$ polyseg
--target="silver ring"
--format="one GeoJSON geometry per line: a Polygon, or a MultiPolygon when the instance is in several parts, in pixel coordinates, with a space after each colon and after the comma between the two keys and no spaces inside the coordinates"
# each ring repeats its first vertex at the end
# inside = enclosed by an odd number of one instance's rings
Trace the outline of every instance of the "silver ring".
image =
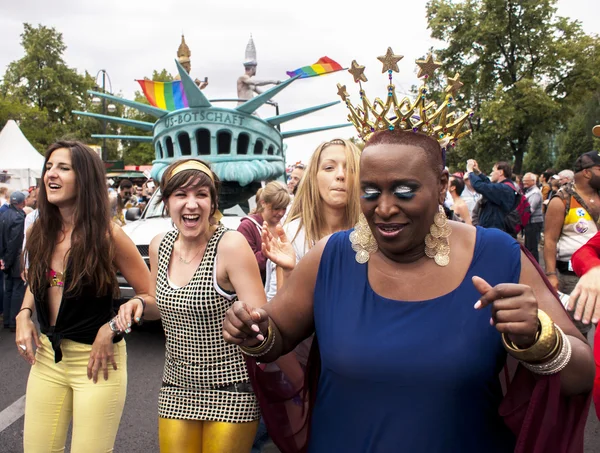
{"type": "Polygon", "coordinates": [[[23,344],[21,344],[17,345],[24,351],[28,350],[27,349],[27,347],[23,344]]]}

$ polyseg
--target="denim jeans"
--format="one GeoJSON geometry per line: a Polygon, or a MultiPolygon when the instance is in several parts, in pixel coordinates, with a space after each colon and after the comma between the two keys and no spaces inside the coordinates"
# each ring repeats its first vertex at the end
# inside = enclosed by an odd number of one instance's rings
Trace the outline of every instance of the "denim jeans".
{"type": "MultiPolygon", "coordinates": [[[[5,276],[4,272],[0,271],[0,313],[1,315],[4,311],[4,306],[3,302],[4,298],[4,286],[5,276]]],[[[6,327],[8,324],[8,320],[7,318],[5,322],[4,320],[6,327]]]]}
{"type": "Polygon", "coordinates": [[[5,276],[4,289],[4,325],[12,328],[16,327],[16,316],[20,309],[21,308],[25,292],[25,286],[24,281],[20,278],[13,278],[9,276],[5,276]]]}
{"type": "Polygon", "coordinates": [[[539,264],[539,253],[538,249],[541,237],[541,233],[543,229],[543,221],[538,223],[531,223],[525,226],[524,233],[525,240],[524,243],[526,249],[531,253],[539,264]]]}

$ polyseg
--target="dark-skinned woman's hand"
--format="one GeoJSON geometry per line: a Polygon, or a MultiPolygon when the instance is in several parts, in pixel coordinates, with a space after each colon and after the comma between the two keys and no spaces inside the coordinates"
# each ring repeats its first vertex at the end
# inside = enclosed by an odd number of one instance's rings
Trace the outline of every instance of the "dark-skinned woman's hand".
{"type": "Polygon", "coordinates": [[[481,310],[489,305],[491,309],[491,317],[490,322],[499,332],[507,334],[509,339],[520,348],[527,348],[535,343],[539,324],[538,317],[538,303],[531,287],[522,284],[502,283],[493,287],[480,277],[472,277],[473,284],[481,296],[479,300],[475,305],[475,309],[481,310]]]}
{"type": "Polygon", "coordinates": [[[262,308],[255,308],[241,301],[236,301],[227,311],[223,324],[223,336],[225,341],[232,344],[251,347],[258,345],[263,341],[268,330],[268,315],[262,308]]]}

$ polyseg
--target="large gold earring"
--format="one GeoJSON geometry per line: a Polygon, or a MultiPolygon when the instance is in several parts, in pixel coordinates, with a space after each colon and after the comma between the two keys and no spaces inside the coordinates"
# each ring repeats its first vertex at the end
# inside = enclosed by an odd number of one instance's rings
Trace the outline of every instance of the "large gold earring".
{"type": "Polygon", "coordinates": [[[360,214],[358,223],[354,226],[354,231],[350,233],[350,241],[352,244],[352,248],[356,253],[355,259],[359,264],[363,264],[369,261],[370,254],[377,252],[378,248],[377,242],[373,236],[366,219],[363,214],[360,214]]]}
{"type": "Polygon", "coordinates": [[[443,208],[440,204],[438,212],[434,217],[434,222],[430,228],[430,233],[427,234],[425,238],[425,253],[429,258],[433,258],[436,264],[440,266],[447,266],[450,261],[449,257],[450,253],[449,240],[452,230],[449,224],[443,208]]]}

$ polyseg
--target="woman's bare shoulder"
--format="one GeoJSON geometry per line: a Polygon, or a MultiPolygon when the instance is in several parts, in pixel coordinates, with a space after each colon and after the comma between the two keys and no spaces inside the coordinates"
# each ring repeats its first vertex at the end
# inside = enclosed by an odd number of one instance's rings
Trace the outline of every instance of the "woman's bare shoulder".
{"type": "Polygon", "coordinates": [[[477,227],[460,222],[452,221],[447,221],[452,230],[452,232],[449,239],[451,248],[457,247],[465,251],[474,251],[477,238],[477,227]]]}

